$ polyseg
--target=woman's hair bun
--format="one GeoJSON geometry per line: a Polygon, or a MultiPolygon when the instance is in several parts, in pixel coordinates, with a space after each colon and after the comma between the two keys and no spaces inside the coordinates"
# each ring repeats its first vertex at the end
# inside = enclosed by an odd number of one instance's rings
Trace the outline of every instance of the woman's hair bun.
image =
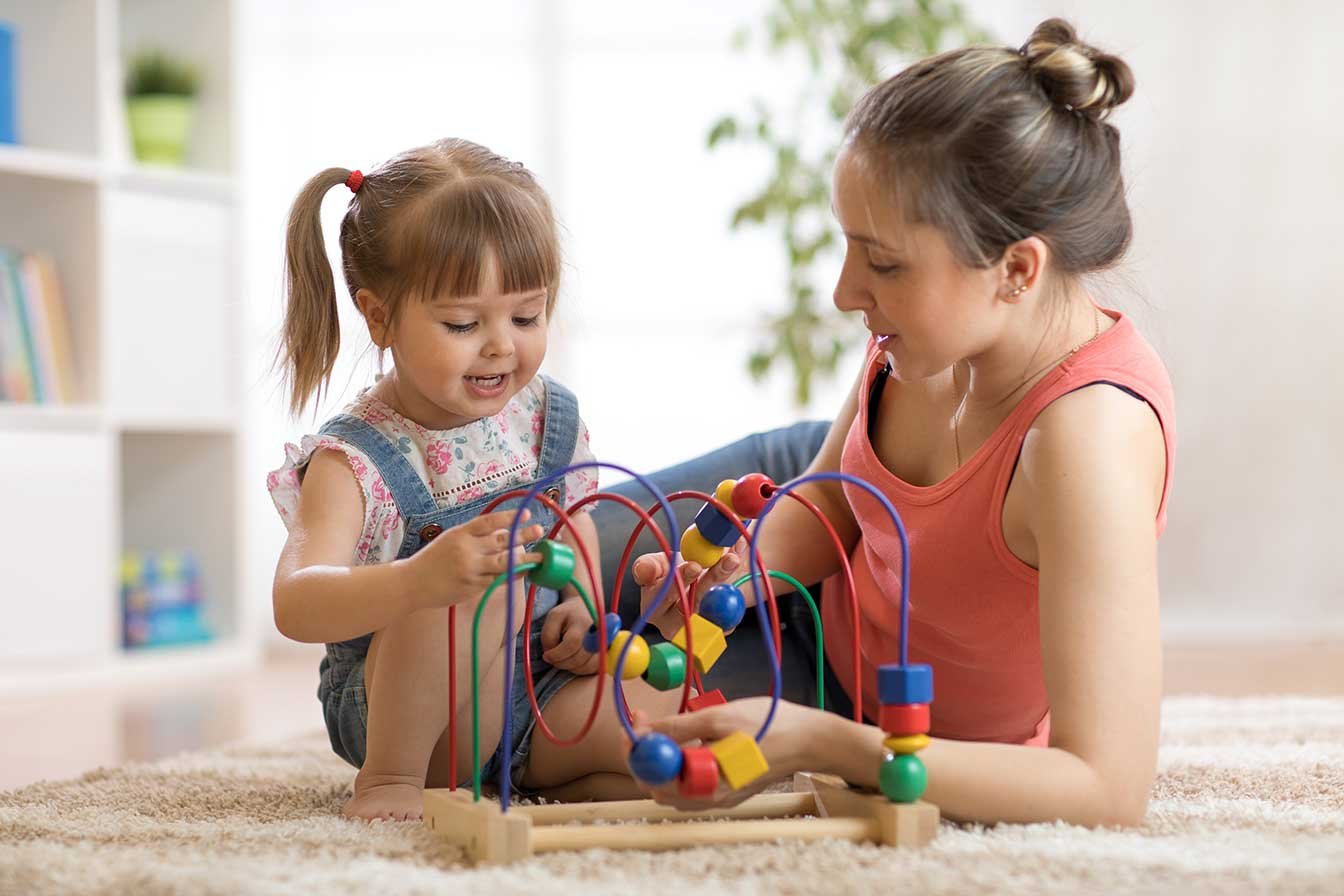
{"type": "Polygon", "coordinates": [[[1105,53],[1079,41],[1073,27],[1062,18],[1051,18],[1038,25],[1028,40],[1020,49],[1030,71],[1041,85],[1053,105],[1097,119],[1105,117],[1110,110],[1125,102],[1133,93],[1134,77],[1128,65],[1119,57],[1105,53]]]}

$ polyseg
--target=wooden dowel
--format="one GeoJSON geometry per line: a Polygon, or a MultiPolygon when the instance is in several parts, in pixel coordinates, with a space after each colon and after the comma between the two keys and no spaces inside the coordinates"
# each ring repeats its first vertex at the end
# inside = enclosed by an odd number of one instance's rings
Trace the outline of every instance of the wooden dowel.
{"type": "Polygon", "coordinates": [[[513,807],[509,812],[518,812],[530,818],[534,826],[559,825],[573,821],[588,822],[603,820],[633,820],[739,818],[775,818],[792,815],[816,815],[817,811],[814,793],[765,793],[752,797],[735,807],[692,812],[661,805],[651,800],[614,801],[513,807]]]}
{"type": "Polygon", "coordinates": [[[531,832],[531,849],[533,853],[598,848],[660,850],[676,849],[694,846],[773,841],[779,839],[810,841],[830,838],[857,841],[875,840],[881,835],[878,821],[862,818],[743,820],[729,824],[710,821],[657,824],[609,825],[577,827],[558,826],[534,827],[531,832]]]}

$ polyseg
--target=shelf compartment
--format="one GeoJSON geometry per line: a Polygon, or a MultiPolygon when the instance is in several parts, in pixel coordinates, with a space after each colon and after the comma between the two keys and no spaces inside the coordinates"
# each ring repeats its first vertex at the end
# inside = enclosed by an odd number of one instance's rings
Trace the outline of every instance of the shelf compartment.
{"type": "Polygon", "coordinates": [[[14,25],[17,78],[17,137],[23,146],[94,157],[99,150],[98,119],[98,4],[87,0],[0,0],[0,18],[14,25]],[[59,76],[42,76],[38,73],[59,73],[59,76]]]}

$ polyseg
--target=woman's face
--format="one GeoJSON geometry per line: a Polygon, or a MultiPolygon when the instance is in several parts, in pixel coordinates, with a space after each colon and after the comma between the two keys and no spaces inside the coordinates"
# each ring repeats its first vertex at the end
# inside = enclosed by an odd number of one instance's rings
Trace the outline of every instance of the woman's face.
{"type": "Polygon", "coordinates": [[[849,146],[838,156],[834,176],[833,210],[845,236],[846,251],[842,270],[834,292],[834,305],[842,311],[861,311],[865,324],[891,362],[894,375],[904,381],[924,380],[982,349],[991,340],[995,291],[999,284],[998,270],[967,268],[958,261],[942,232],[927,224],[912,224],[889,197],[889,190],[875,178],[861,150],[849,146]]]}

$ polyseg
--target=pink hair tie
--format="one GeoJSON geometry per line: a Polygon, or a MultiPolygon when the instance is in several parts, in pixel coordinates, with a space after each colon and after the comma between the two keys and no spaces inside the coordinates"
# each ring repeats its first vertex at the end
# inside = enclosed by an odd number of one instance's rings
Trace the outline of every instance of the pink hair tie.
{"type": "Polygon", "coordinates": [[[344,184],[350,189],[352,193],[357,193],[364,180],[364,176],[360,170],[352,170],[344,184]]]}

